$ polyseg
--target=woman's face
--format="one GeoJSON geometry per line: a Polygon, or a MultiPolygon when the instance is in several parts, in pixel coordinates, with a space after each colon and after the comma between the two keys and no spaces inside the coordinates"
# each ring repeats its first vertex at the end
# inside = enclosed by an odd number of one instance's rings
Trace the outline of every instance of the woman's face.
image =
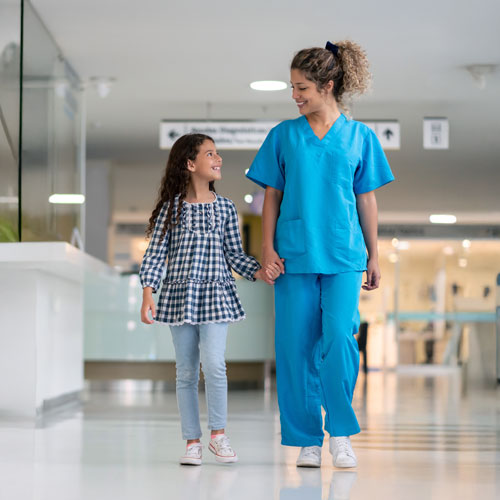
{"type": "Polygon", "coordinates": [[[193,162],[188,159],[188,168],[192,174],[208,182],[220,180],[221,178],[222,157],[219,155],[213,142],[209,140],[205,140],[200,146],[198,154],[193,162]]]}
{"type": "Polygon", "coordinates": [[[291,77],[292,97],[296,103],[301,114],[306,115],[321,110],[326,104],[328,93],[331,93],[331,89],[325,89],[321,91],[318,91],[316,83],[306,78],[303,72],[297,69],[291,69],[291,77]]]}

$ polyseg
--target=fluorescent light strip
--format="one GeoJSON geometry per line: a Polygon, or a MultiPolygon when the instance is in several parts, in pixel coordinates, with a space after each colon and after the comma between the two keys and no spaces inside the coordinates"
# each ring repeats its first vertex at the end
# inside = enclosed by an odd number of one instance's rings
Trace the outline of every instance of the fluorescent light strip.
{"type": "Polygon", "coordinates": [[[434,214],[429,217],[430,222],[436,224],[453,224],[457,222],[457,220],[456,216],[449,214],[434,214]]]}
{"type": "Polygon", "coordinates": [[[49,197],[49,202],[55,204],[83,204],[85,201],[85,196],[81,194],[54,194],[49,197]]]}
{"type": "Polygon", "coordinates": [[[0,196],[0,204],[15,204],[19,202],[19,198],[16,196],[0,196]]]}

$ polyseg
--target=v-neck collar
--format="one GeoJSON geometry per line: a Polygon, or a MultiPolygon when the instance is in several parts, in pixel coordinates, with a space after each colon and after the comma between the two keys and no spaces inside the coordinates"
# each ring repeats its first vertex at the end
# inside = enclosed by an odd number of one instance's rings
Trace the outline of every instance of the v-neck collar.
{"type": "Polygon", "coordinates": [[[299,118],[302,122],[304,130],[307,136],[311,139],[317,144],[321,145],[325,145],[329,144],[334,137],[336,133],[344,123],[346,119],[344,114],[342,112],[340,115],[332,125],[323,138],[321,139],[316,135],[309,123],[305,115],[303,115],[299,118]]]}

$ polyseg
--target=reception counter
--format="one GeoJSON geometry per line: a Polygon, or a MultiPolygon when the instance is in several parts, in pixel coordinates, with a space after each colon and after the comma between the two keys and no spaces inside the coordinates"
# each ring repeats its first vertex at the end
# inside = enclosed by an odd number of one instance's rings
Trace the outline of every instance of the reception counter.
{"type": "Polygon", "coordinates": [[[106,282],[111,286],[118,286],[119,275],[107,265],[64,242],[27,242],[23,243],[0,243],[0,314],[1,318],[0,353],[0,416],[24,417],[33,418],[45,408],[77,397],[82,389],[84,381],[83,347],[84,341],[84,292],[86,280],[97,275],[100,282],[106,282]]]}

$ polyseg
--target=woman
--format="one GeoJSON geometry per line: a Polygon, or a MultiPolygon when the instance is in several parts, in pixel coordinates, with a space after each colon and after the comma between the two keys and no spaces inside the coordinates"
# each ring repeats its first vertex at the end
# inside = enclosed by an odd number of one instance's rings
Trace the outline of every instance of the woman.
{"type": "Polygon", "coordinates": [[[350,41],[343,41],[320,48],[303,49],[296,54],[291,65],[291,86],[301,117],[284,121],[271,130],[246,176],[266,189],[263,213],[263,266],[279,265],[282,273],[275,283],[276,328],[275,332],[277,383],[283,445],[302,447],[297,466],[316,467],[321,466],[321,448],[324,438],[321,405],[326,410],[325,429],[330,435],[330,450],[336,467],[355,467],[357,462],[348,437],[361,431],[351,404],[359,366],[359,351],[355,338],[359,325],[358,301],[363,272],[366,271],[365,291],[378,288],[380,279],[377,248],[377,206],[374,190],[394,179],[376,135],[364,124],[347,118],[339,109],[346,109],[346,98],[369,89],[370,77],[366,55],[360,46],[350,41]]]}

